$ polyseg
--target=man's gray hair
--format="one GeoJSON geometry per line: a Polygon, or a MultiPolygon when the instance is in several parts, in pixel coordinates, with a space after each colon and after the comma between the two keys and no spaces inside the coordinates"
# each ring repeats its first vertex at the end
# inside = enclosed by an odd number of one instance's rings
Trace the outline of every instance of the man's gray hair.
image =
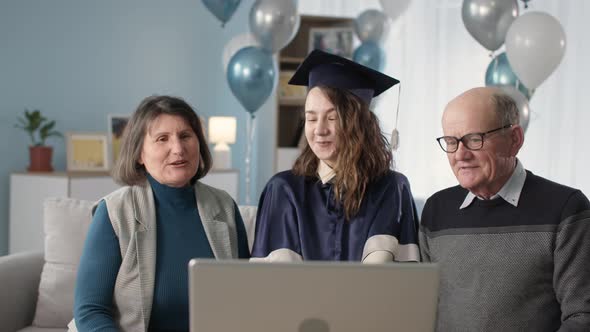
{"type": "Polygon", "coordinates": [[[502,126],[510,124],[520,124],[519,114],[519,110],[517,105],[514,99],[509,95],[501,91],[493,94],[491,98],[493,104],[499,121],[502,126]]]}

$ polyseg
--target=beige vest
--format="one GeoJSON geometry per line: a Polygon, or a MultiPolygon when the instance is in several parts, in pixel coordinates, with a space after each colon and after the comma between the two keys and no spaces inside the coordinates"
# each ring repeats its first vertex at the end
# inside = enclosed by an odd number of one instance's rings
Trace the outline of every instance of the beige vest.
{"type": "MultiPolygon", "coordinates": [[[[147,182],[143,185],[124,187],[104,197],[111,222],[119,243],[122,261],[115,283],[114,294],[114,318],[121,330],[126,332],[147,331],[152,305],[156,260],[156,218],[155,203],[151,187],[147,182]]],[[[237,232],[236,230],[234,200],[225,192],[196,181],[195,190],[198,211],[206,234],[213,252],[216,259],[225,259],[238,258],[237,232]]],[[[77,331],[74,319],[68,326],[70,331],[77,331]]]]}

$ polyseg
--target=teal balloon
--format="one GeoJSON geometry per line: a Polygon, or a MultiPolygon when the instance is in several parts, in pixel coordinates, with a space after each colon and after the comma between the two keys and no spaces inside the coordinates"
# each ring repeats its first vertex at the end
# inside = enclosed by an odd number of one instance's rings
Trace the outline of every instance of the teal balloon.
{"type": "Polygon", "coordinates": [[[358,63],[375,70],[379,71],[383,68],[385,60],[385,54],[381,47],[376,43],[371,41],[367,41],[362,43],[353,53],[353,60],[358,63]]]}
{"type": "Polygon", "coordinates": [[[275,84],[276,70],[271,53],[259,47],[250,46],[241,49],[229,60],[227,71],[227,78],[231,91],[238,100],[249,113],[254,114],[268,98],[272,92],[275,84]]]}
{"type": "Polygon", "coordinates": [[[387,16],[382,11],[374,9],[369,9],[361,13],[354,21],[354,29],[359,39],[363,42],[371,41],[377,43],[383,40],[389,31],[389,21],[387,16]]]}
{"type": "Polygon", "coordinates": [[[226,22],[230,19],[237,9],[239,5],[241,0],[202,0],[203,3],[211,13],[219,19],[222,23],[222,28],[226,22]]]}
{"type": "Polygon", "coordinates": [[[519,90],[529,101],[532,96],[533,91],[527,88],[519,79],[513,71],[509,63],[506,53],[504,52],[494,58],[488,66],[485,75],[485,82],[486,86],[510,86],[519,90]]]}

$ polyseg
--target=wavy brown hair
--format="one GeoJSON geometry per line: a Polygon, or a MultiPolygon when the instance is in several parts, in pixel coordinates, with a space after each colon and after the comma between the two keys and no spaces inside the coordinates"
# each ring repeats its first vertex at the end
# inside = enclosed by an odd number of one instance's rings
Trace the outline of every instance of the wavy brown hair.
{"type": "MultiPolygon", "coordinates": [[[[333,185],[336,202],[342,205],[347,221],[358,213],[363,201],[368,185],[388,172],[392,163],[392,155],[389,144],[381,131],[378,119],[363,100],[346,90],[327,87],[319,87],[335,107],[339,120],[337,133],[339,141],[337,149],[337,160],[334,166],[335,176],[333,180],[333,185]]],[[[295,162],[292,170],[296,175],[317,178],[317,172],[319,161],[306,141],[305,148],[295,162]]]]}
{"type": "Polygon", "coordinates": [[[146,179],[146,172],[145,167],[138,162],[142,152],[144,139],[147,131],[149,127],[157,117],[163,114],[181,117],[190,126],[197,136],[200,151],[199,160],[199,165],[196,173],[189,182],[193,184],[199,179],[205,176],[212,166],[212,157],[205,138],[203,127],[199,118],[195,111],[187,102],[180,98],[176,97],[163,95],[161,96],[156,95],[145,98],[140,104],[131,117],[124,131],[121,144],[120,157],[117,161],[112,171],[112,175],[116,182],[125,185],[136,185],[144,183],[146,179]]]}

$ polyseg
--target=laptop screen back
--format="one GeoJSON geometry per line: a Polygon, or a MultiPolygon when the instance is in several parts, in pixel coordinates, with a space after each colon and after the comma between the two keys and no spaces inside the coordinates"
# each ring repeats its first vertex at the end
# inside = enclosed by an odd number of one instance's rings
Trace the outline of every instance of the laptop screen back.
{"type": "Polygon", "coordinates": [[[310,262],[286,264],[251,263],[244,261],[194,260],[189,265],[190,332],[242,331],[247,332],[273,331],[299,332],[420,331],[433,331],[435,319],[438,291],[438,270],[436,265],[428,264],[397,263],[377,265],[343,262],[310,262]]]}

